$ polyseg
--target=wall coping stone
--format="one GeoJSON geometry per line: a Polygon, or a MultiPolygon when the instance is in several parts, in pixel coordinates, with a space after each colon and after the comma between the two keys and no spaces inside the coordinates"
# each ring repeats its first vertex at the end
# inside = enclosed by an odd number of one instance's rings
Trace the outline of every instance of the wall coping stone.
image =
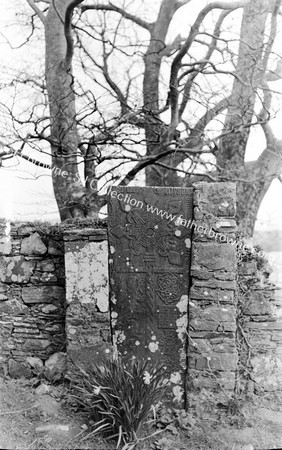
{"type": "Polygon", "coordinates": [[[107,235],[107,231],[106,229],[88,228],[80,229],[74,228],[76,229],[71,229],[64,231],[64,235],[63,237],[64,241],[68,241],[79,240],[79,241],[90,238],[95,238],[92,240],[98,241],[102,241],[107,240],[108,236],[107,235]]]}

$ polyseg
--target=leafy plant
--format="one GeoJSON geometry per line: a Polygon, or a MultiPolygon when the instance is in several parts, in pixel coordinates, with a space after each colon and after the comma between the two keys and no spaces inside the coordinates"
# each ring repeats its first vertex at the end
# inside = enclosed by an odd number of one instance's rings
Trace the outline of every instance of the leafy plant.
{"type": "Polygon", "coordinates": [[[148,360],[140,360],[132,359],[126,362],[119,357],[112,359],[105,359],[98,365],[92,365],[87,371],[79,366],[75,377],[72,397],[90,414],[91,418],[95,423],[95,427],[94,432],[100,432],[109,437],[118,437],[118,446],[121,441],[126,442],[136,441],[140,436],[142,432],[142,428],[149,415],[151,409],[154,404],[158,403],[165,392],[166,386],[164,369],[160,366],[151,366],[148,360]]]}

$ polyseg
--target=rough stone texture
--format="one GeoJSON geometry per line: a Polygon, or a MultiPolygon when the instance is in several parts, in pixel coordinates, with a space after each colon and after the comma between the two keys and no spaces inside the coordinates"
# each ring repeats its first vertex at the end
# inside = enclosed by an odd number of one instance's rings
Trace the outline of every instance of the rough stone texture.
{"type": "Polygon", "coordinates": [[[275,290],[275,286],[268,280],[271,270],[267,260],[260,258],[256,253],[243,256],[238,268],[239,277],[238,279],[239,283],[237,321],[237,326],[239,359],[237,379],[237,392],[253,392],[257,394],[265,392],[282,390],[282,329],[281,312],[282,304],[279,292],[275,290]]]}
{"type": "Polygon", "coordinates": [[[236,282],[236,257],[235,248],[232,242],[236,230],[235,217],[236,192],[234,183],[196,183],[194,197],[194,232],[192,246],[191,286],[189,298],[189,326],[187,398],[189,408],[197,413],[200,405],[201,415],[210,417],[211,410],[214,415],[218,410],[220,404],[227,404],[234,391],[238,355],[236,345],[236,302],[235,298],[236,282]]]}
{"type": "Polygon", "coordinates": [[[3,225],[0,229],[0,265],[0,337],[2,373],[9,372],[12,377],[30,376],[30,365],[27,361],[27,357],[35,357],[45,360],[52,354],[65,349],[65,332],[64,328],[65,316],[64,260],[62,252],[48,251],[54,247],[59,248],[63,245],[62,233],[50,234],[50,230],[41,230],[35,225],[27,225],[18,223],[12,224],[1,221],[3,225]]]}
{"type": "Polygon", "coordinates": [[[88,360],[95,360],[97,353],[97,347],[105,344],[110,345],[111,339],[109,304],[108,269],[108,247],[106,230],[90,228],[82,229],[77,229],[74,227],[66,232],[64,236],[65,244],[66,290],[66,329],[68,364],[68,371],[70,375],[72,367],[72,363],[86,365],[88,360]]]}
{"type": "Polygon", "coordinates": [[[21,243],[21,254],[26,255],[41,255],[46,253],[47,249],[40,236],[36,231],[35,233],[33,233],[28,237],[23,239],[21,243]]]}
{"type": "Polygon", "coordinates": [[[149,358],[154,362],[162,363],[166,368],[168,377],[171,381],[171,397],[178,406],[184,407],[184,395],[185,377],[187,370],[187,316],[189,279],[191,252],[191,227],[187,226],[192,220],[193,208],[193,188],[135,187],[116,187],[109,195],[108,208],[109,212],[108,223],[109,228],[111,296],[111,315],[114,341],[121,355],[126,357],[149,358]],[[154,212],[151,208],[156,208],[170,215],[169,219],[154,212]]]}

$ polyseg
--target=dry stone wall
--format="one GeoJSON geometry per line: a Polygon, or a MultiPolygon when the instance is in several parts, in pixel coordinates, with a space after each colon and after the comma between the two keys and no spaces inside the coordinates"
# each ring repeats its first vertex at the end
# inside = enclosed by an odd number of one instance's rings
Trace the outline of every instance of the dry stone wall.
{"type": "Polygon", "coordinates": [[[265,258],[247,252],[241,253],[239,254],[238,275],[238,298],[237,321],[237,342],[239,354],[239,359],[236,388],[237,392],[251,395],[282,390],[282,300],[281,291],[275,289],[274,285],[268,281],[272,269],[265,258]]]}
{"type": "Polygon", "coordinates": [[[235,220],[235,204],[236,196],[235,185],[231,183],[196,183],[194,197],[194,232],[192,248],[191,285],[189,300],[188,361],[188,382],[187,387],[188,405],[192,410],[196,409],[198,415],[210,418],[212,414],[217,414],[217,407],[228,402],[233,396],[237,363],[236,334],[236,254],[234,245],[229,241],[235,238],[236,225],[235,220]]]}
{"type": "Polygon", "coordinates": [[[30,366],[27,362],[28,357],[38,357],[44,361],[52,354],[65,350],[65,282],[64,255],[62,235],[58,233],[50,232],[50,227],[43,229],[39,226],[0,221],[0,336],[1,352],[0,359],[1,373],[9,372],[12,377],[31,376],[30,366]]]}
{"type": "MultiPolygon", "coordinates": [[[[186,384],[188,406],[202,417],[210,417],[217,414],[222,405],[228,406],[235,393],[258,393],[282,390],[282,346],[281,297],[268,280],[269,268],[265,260],[245,254],[238,262],[238,253],[234,244],[236,230],[235,215],[235,185],[231,183],[197,183],[194,187],[194,211],[192,245],[191,278],[189,296],[187,340],[188,340],[186,384]]],[[[66,350],[69,361],[85,365],[113,350],[109,307],[108,242],[107,224],[103,222],[87,224],[70,224],[63,227],[48,227],[41,225],[0,222],[0,365],[2,373],[8,373],[14,377],[31,376],[31,361],[38,361],[30,358],[40,358],[48,369],[50,361],[64,361],[62,355],[66,350]]]]}

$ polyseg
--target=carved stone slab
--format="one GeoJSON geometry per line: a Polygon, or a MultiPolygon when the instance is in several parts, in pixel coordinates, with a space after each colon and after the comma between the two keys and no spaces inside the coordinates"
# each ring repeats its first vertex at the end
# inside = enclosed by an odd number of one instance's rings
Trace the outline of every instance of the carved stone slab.
{"type": "Polygon", "coordinates": [[[181,402],[183,398],[182,388],[186,369],[186,339],[189,277],[191,249],[192,195],[192,188],[136,187],[116,187],[111,189],[108,196],[108,219],[110,266],[111,316],[114,341],[122,355],[130,357],[145,357],[162,362],[166,367],[172,383],[175,400],[181,402]]]}

